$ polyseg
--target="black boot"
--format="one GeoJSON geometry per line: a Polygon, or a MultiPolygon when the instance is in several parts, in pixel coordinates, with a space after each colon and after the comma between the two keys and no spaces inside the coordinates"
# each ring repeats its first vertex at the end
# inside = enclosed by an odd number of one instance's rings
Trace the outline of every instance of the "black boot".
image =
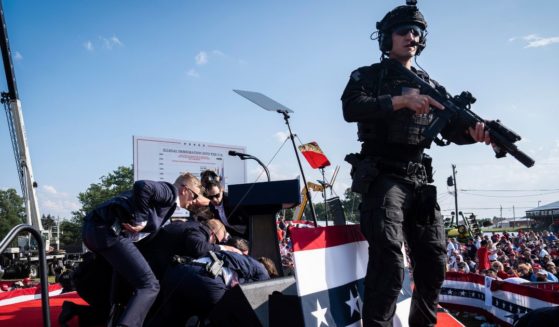
{"type": "Polygon", "coordinates": [[[124,311],[125,307],[124,305],[118,303],[114,303],[116,304],[113,304],[109,315],[109,320],[107,324],[108,327],[119,327],[118,322],[124,311]]]}
{"type": "Polygon", "coordinates": [[[72,302],[68,301],[64,301],[62,306],[62,310],[58,318],[58,321],[61,327],[68,327],[67,323],[76,315],[75,308],[76,304],[72,302]]]}

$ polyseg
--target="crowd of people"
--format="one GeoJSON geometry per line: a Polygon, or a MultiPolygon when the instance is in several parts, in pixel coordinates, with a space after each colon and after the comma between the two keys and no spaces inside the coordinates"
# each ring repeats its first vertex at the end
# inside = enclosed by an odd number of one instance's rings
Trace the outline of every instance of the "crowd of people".
{"type": "Polygon", "coordinates": [[[456,238],[448,238],[447,242],[448,270],[465,273],[476,273],[492,277],[496,279],[518,283],[527,282],[559,282],[557,267],[559,260],[559,238],[557,234],[547,231],[540,232],[528,231],[520,231],[516,233],[493,233],[489,235],[478,236],[468,239],[466,244],[458,242],[456,238]]]}
{"type": "Polygon", "coordinates": [[[2,281],[0,284],[0,293],[7,292],[8,292],[19,289],[24,288],[36,287],[39,283],[35,281],[34,281],[27,277],[21,280],[13,281],[2,281]]]}
{"type": "Polygon", "coordinates": [[[310,228],[314,227],[314,223],[310,221],[306,220],[286,220],[285,217],[280,215],[277,221],[277,234],[283,270],[285,275],[293,275],[294,273],[293,248],[293,244],[291,236],[291,228],[310,228]]]}

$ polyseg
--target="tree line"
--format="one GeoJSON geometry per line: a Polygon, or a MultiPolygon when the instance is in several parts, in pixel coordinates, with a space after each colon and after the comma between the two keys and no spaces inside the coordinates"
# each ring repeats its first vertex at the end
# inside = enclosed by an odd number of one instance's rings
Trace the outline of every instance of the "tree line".
{"type": "MultiPolygon", "coordinates": [[[[133,170],[131,166],[122,166],[100,178],[99,183],[93,183],[84,191],[78,194],[78,199],[81,205],[80,209],[72,212],[72,217],[55,217],[49,214],[42,216],[43,227],[47,229],[59,224],[61,248],[82,246],[81,230],[84,217],[87,213],[106,200],[118,194],[131,189],[133,185],[133,170]]],[[[4,238],[11,228],[25,221],[25,208],[23,199],[17,193],[14,188],[0,191],[0,239],[4,238]]],[[[341,201],[346,220],[352,222],[358,222],[359,217],[358,206],[360,202],[360,196],[347,189],[341,201]]],[[[315,203],[315,209],[319,220],[323,220],[326,215],[324,201],[315,203]]],[[[292,219],[294,209],[289,209],[284,212],[287,219],[292,219]]],[[[309,205],[304,212],[307,219],[311,218],[309,205]]],[[[333,221],[331,213],[328,220],[333,221]]]]}

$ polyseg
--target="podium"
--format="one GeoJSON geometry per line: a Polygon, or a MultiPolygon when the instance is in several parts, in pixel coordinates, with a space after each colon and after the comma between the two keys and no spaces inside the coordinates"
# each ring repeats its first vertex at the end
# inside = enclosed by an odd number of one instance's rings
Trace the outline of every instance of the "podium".
{"type": "Polygon", "coordinates": [[[277,234],[276,215],[280,209],[287,208],[292,208],[301,203],[300,190],[300,184],[298,179],[293,180],[287,180],[257,183],[235,184],[228,186],[228,195],[230,203],[234,208],[234,213],[242,213],[248,217],[248,233],[250,248],[250,255],[256,258],[263,256],[269,258],[274,261],[280,275],[283,276],[283,272],[277,234]]]}

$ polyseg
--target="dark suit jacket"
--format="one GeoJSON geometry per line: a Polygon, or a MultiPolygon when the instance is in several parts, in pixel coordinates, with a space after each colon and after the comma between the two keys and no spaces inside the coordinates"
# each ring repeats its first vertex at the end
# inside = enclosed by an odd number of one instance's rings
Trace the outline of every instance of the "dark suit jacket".
{"type": "Polygon", "coordinates": [[[106,201],[90,212],[85,218],[82,231],[82,235],[84,242],[89,249],[93,251],[97,251],[111,247],[118,242],[122,234],[118,235],[114,232],[111,226],[117,222],[119,227],[124,221],[136,225],[143,222],[147,222],[145,228],[141,231],[151,233],[150,238],[154,233],[162,224],[166,220],[172,215],[176,207],[176,202],[178,191],[172,184],[165,182],[159,182],[142,180],[134,183],[133,190],[125,192],[106,201]]]}
{"type": "Polygon", "coordinates": [[[140,250],[150,265],[156,277],[160,279],[164,276],[164,272],[171,263],[171,260],[174,255],[186,256],[196,258],[207,255],[211,251],[219,251],[219,245],[209,243],[210,233],[209,228],[199,222],[193,221],[181,222],[183,221],[176,221],[166,225],[151,239],[147,241],[142,240],[137,244],[140,250]]]}
{"type": "Polygon", "coordinates": [[[217,254],[224,262],[224,266],[229,268],[233,270],[238,274],[239,282],[241,284],[270,279],[270,277],[264,266],[258,261],[252,257],[247,255],[243,255],[232,252],[222,251],[217,254]]]}
{"type": "Polygon", "coordinates": [[[242,208],[238,208],[234,211],[235,207],[229,203],[229,199],[227,193],[224,193],[223,198],[223,205],[227,221],[226,221],[220,217],[219,212],[215,206],[210,203],[209,207],[211,211],[215,218],[219,219],[225,226],[227,230],[231,235],[245,238],[248,238],[247,231],[248,220],[248,216],[243,212],[242,208]]]}
{"type": "Polygon", "coordinates": [[[132,190],[123,193],[106,201],[94,209],[93,214],[97,216],[99,220],[110,226],[118,219],[121,222],[129,222],[136,226],[143,222],[147,222],[146,227],[141,232],[154,232],[160,227],[163,221],[168,219],[173,213],[176,207],[176,200],[178,195],[178,191],[174,185],[166,182],[161,182],[145,180],[140,180],[135,182],[132,190]]]}

